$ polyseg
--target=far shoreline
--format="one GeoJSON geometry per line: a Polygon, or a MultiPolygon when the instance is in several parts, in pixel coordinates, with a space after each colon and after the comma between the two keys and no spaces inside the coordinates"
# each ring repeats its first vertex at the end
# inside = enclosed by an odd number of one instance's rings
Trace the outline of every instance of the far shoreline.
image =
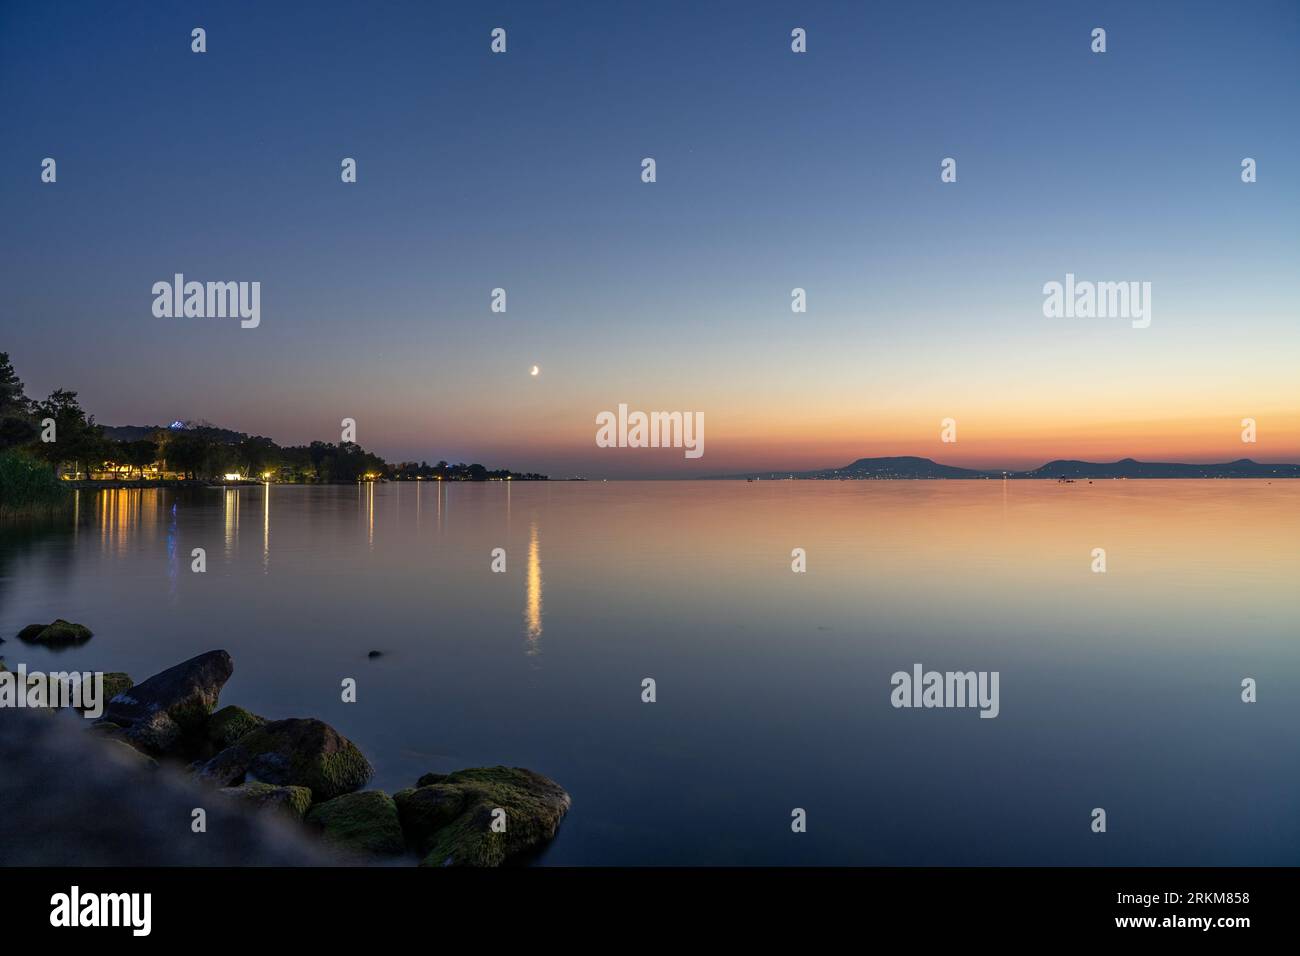
{"type": "Polygon", "coordinates": [[[283,487],[345,487],[359,485],[378,485],[511,484],[523,482],[568,483],[708,482],[712,483],[805,482],[815,483],[894,482],[967,482],[990,481],[1045,482],[1064,484],[1135,481],[1291,481],[1300,475],[1161,475],[1113,476],[1104,475],[1064,478],[1018,474],[963,477],[929,476],[843,476],[835,477],[776,475],[760,477],[728,476],[649,476],[633,477],[541,479],[468,479],[421,481],[394,479],[380,479],[340,482],[302,482],[246,480],[234,481],[158,479],[132,480],[66,480],[62,483],[72,491],[151,490],[163,489],[182,490],[248,488],[268,486],[283,487]]]}
{"type": "Polygon", "coordinates": [[[543,482],[552,480],[548,478],[512,478],[501,478],[429,480],[383,479],[366,479],[354,481],[313,481],[309,482],[267,481],[255,479],[225,480],[191,479],[125,479],[119,480],[89,479],[63,480],[64,485],[73,490],[156,489],[160,488],[187,489],[276,486],[313,487],[343,487],[365,484],[438,484],[449,483],[484,484],[494,482],[543,482]]]}

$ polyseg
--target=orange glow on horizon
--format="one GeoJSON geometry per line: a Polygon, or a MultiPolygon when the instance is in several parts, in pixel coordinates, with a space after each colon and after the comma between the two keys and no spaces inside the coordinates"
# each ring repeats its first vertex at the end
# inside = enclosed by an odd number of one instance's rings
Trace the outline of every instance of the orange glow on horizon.
{"type": "Polygon", "coordinates": [[[599,449],[594,446],[595,425],[588,435],[575,436],[572,429],[560,434],[554,421],[546,433],[530,433],[526,441],[501,444],[495,454],[523,463],[534,458],[580,463],[583,469],[597,470],[606,461],[621,468],[642,464],[654,471],[668,470],[701,475],[750,470],[808,470],[837,467],[867,457],[916,456],[965,467],[1026,469],[1057,459],[1105,461],[1133,458],[1144,461],[1225,462],[1245,458],[1268,463],[1300,462],[1300,416],[1293,413],[1271,414],[1266,411],[1256,414],[1257,439],[1253,444],[1241,441],[1244,417],[1141,419],[1061,422],[975,414],[957,417],[957,442],[940,441],[942,415],[883,418],[864,417],[862,421],[829,420],[820,422],[728,420],[720,416],[706,417],[706,453],[700,460],[686,461],[679,449],[599,449]]]}

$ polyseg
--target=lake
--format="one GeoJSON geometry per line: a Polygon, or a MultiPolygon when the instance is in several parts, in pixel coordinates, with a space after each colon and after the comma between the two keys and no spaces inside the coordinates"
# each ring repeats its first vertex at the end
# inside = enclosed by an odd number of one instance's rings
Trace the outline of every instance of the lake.
{"type": "Polygon", "coordinates": [[[236,669],[221,698],[271,718],[316,715],[353,739],[376,766],[375,788],[400,790],[425,772],[495,764],[526,766],[558,780],[573,796],[573,808],[540,864],[1253,865],[1300,863],[1300,601],[1300,481],[996,481],[411,483],[80,492],[77,518],[55,529],[0,531],[0,653],[33,669],[125,670],[138,680],[210,648],[228,649],[236,669]],[[969,708],[894,708],[890,675],[919,663],[929,670],[999,672],[1000,708],[995,720],[969,708]],[[11,640],[21,626],[61,616],[95,631],[90,643],[56,654],[11,640]],[[1258,681],[1258,702],[1242,703],[1242,678],[1258,681]],[[340,681],[357,679],[358,701],[342,703],[340,681]],[[207,573],[191,572],[192,549],[205,548],[207,573]],[[1106,809],[1107,833],[1090,830],[1095,807],[1106,809]],[[791,832],[793,809],[806,810],[807,833],[791,832]],[[805,549],[807,572],[791,572],[793,548],[805,549]],[[506,572],[491,571],[493,548],[506,549],[506,572]],[[642,702],[642,679],[655,680],[656,702],[642,702]],[[1106,573],[1094,573],[1094,548],[1105,549],[1106,573]]]}

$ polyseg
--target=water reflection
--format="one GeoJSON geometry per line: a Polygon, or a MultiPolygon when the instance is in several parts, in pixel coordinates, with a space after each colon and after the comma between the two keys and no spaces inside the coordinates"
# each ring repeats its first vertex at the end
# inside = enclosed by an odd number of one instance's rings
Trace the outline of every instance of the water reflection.
{"type": "Polygon", "coordinates": [[[170,511],[170,519],[167,535],[168,574],[169,580],[169,595],[171,602],[175,604],[178,574],[177,535],[177,503],[173,502],[170,511]]]}
{"type": "Polygon", "coordinates": [[[375,482],[364,482],[368,530],[368,544],[371,550],[373,550],[374,542],[374,492],[375,482]]]}
{"type": "Polygon", "coordinates": [[[226,488],[224,492],[225,546],[225,552],[227,560],[231,558],[238,540],[239,522],[239,499],[238,490],[234,488],[226,488]]]}
{"type": "MultiPolygon", "coordinates": [[[[71,529],[57,515],[17,523],[0,520],[0,616],[21,602],[21,594],[17,595],[18,602],[8,593],[15,584],[21,589],[21,577],[17,572],[25,570],[36,555],[47,570],[53,572],[48,579],[54,582],[66,580],[72,565],[77,532],[75,526],[71,529]]],[[[4,659],[5,645],[0,641],[0,660],[4,659]]],[[[7,645],[11,651],[14,645],[7,645]]]]}
{"type": "Polygon", "coordinates": [[[96,520],[100,525],[101,548],[106,553],[113,552],[120,555],[124,552],[134,527],[140,523],[141,501],[140,495],[124,489],[116,489],[103,492],[96,500],[96,520]]]}
{"type": "MultiPolygon", "coordinates": [[[[279,485],[264,492],[262,554],[245,538],[219,581],[191,573],[192,549],[237,533],[237,502],[217,488],[81,493],[79,541],[63,515],[44,533],[0,526],[0,637],[34,621],[69,616],[100,633],[59,667],[124,670],[139,678],[218,646],[235,657],[239,686],[230,699],[272,718],[317,714],[356,741],[378,767],[374,785],[392,792],[431,770],[509,760],[544,771],[583,798],[545,858],[553,864],[1192,864],[1295,863],[1300,765],[1295,759],[1296,706],[1240,705],[1240,679],[1254,670],[1293,686],[1300,678],[1294,581],[1300,574],[1300,482],[1207,481],[1070,483],[1006,482],[521,483],[507,489],[508,514],[495,484],[435,487],[438,530],[418,533],[390,507],[383,546],[368,554],[360,487],[279,485]],[[926,667],[999,670],[1006,695],[997,721],[960,713],[906,713],[889,707],[889,674],[921,661],[926,667]],[[334,687],[341,661],[364,660],[374,633],[384,635],[383,709],[303,702],[296,687],[334,687]],[[825,796],[821,814],[889,822],[782,840],[771,824],[789,789],[769,773],[773,765],[825,796]],[[1121,788],[1128,815],[1144,820],[1141,839],[1100,845],[1059,822],[1077,817],[1078,795],[1121,788]],[[690,706],[653,712],[660,732],[648,735],[644,709],[618,687],[629,672],[662,675],[688,692],[690,706]],[[816,559],[812,578],[789,573],[788,554],[796,542],[816,559]],[[269,556],[269,494],[277,507],[276,575],[256,573],[269,556]],[[512,577],[487,572],[487,549],[508,542],[512,577]],[[1088,570],[1093,546],[1122,557],[1105,576],[1088,570]],[[431,689],[446,712],[466,719],[428,720],[431,689]],[[1223,829],[1201,825],[1225,811],[1237,822],[1223,829]],[[546,582],[540,564],[541,523],[547,523],[546,582]],[[507,534],[517,495],[521,528],[507,534]],[[458,520],[441,520],[455,493],[458,520]],[[425,755],[455,752],[439,767],[425,755]],[[546,612],[552,635],[541,659],[546,612]]],[[[0,650],[46,660],[42,651],[7,643],[0,650]]],[[[384,485],[384,495],[411,494],[410,486],[384,485]]]]}
{"type": "Polygon", "coordinates": [[[539,641],[542,631],[542,579],[539,544],[537,525],[535,521],[531,524],[526,581],[526,597],[524,610],[525,634],[529,644],[527,652],[531,656],[540,653],[539,641]]]}
{"type": "Polygon", "coordinates": [[[270,491],[270,483],[268,482],[263,485],[264,508],[263,523],[263,572],[268,574],[269,568],[269,521],[270,509],[269,505],[270,491]]]}

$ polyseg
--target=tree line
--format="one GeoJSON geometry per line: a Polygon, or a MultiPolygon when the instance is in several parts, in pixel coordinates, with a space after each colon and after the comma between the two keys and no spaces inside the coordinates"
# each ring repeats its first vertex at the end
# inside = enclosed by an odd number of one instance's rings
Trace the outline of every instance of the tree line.
{"type": "Polygon", "coordinates": [[[59,388],[43,400],[29,400],[7,354],[0,351],[0,454],[17,454],[43,461],[60,474],[71,468],[73,475],[124,469],[142,478],[147,468],[193,480],[214,480],[233,473],[247,479],[298,482],[353,482],[366,479],[484,480],[511,477],[542,480],[542,474],[517,475],[505,470],[489,470],[480,464],[409,462],[392,465],[354,443],[314,441],[307,445],[281,447],[269,438],[233,432],[202,422],[158,429],[144,438],[115,441],[80,405],[75,391],[59,388]]]}

